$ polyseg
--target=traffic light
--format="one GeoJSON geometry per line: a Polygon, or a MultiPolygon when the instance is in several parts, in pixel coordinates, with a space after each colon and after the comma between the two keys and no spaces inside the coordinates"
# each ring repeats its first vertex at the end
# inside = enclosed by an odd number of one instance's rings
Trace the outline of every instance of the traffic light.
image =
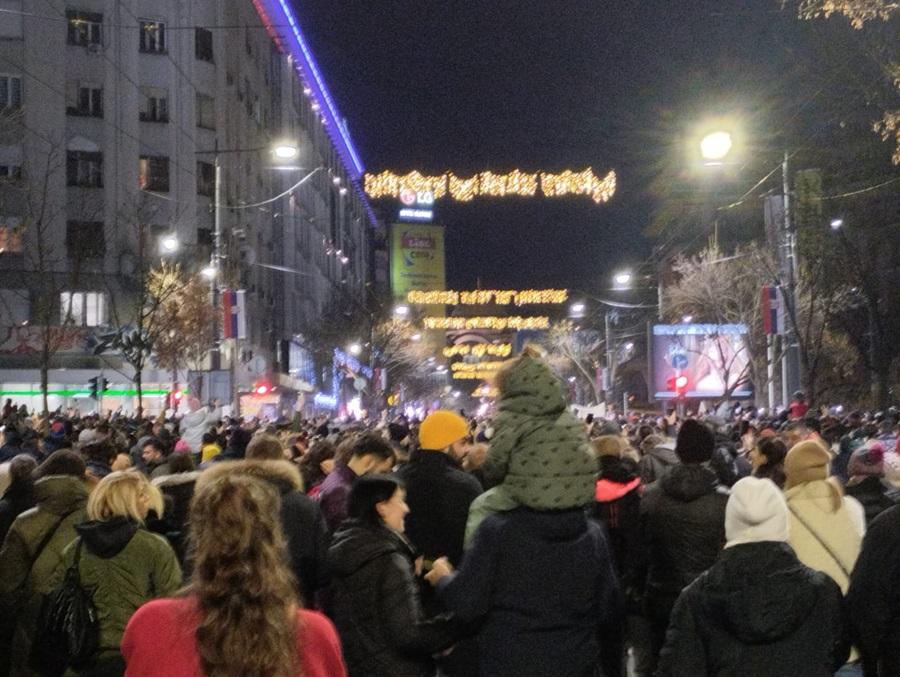
{"type": "Polygon", "coordinates": [[[673,374],[667,378],[667,390],[670,392],[674,392],[677,398],[683,398],[687,391],[689,380],[687,376],[683,374],[673,374]]]}
{"type": "Polygon", "coordinates": [[[172,399],[174,403],[180,403],[183,397],[183,391],[179,390],[176,390],[172,392],[172,399]]]}
{"type": "Polygon", "coordinates": [[[271,392],[272,388],[270,384],[264,381],[260,381],[255,384],[253,390],[254,394],[258,395],[263,396],[271,392]]]}
{"type": "Polygon", "coordinates": [[[101,376],[98,381],[99,388],[99,392],[101,395],[106,393],[109,387],[109,383],[107,379],[101,376]]]}
{"type": "Polygon", "coordinates": [[[96,400],[99,398],[100,388],[100,377],[92,377],[88,382],[89,398],[96,400]]]}

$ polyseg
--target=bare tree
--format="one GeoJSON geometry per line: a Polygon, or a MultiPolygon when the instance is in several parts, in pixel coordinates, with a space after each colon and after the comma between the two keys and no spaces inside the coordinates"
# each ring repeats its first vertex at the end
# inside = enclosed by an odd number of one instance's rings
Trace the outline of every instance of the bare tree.
{"type": "MultiPolygon", "coordinates": [[[[572,369],[581,384],[586,382],[594,402],[599,403],[603,398],[596,382],[595,375],[602,361],[604,347],[601,335],[596,331],[576,328],[575,323],[570,320],[563,320],[552,325],[542,344],[547,351],[548,362],[561,371],[572,369]]],[[[610,374],[610,379],[614,379],[614,374],[610,374]]]]}

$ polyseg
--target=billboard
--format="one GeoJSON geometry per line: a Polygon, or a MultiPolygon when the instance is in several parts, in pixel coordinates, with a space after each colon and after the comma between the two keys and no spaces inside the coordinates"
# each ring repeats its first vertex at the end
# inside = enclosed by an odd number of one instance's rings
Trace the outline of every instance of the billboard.
{"type": "Polygon", "coordinates": [[[404,302],[409,291],[432,291],[445,289],[445,263],[443,227],[435,225],[394,223],[391,230],[391,289],[393,297],[404,302]]]}
{"type": "Polygon", "coordinates": [[[732,397],[752,397],[752,386],[750,382],[749,355],[746,345],[747,326],[739,324],[724,325],[704,324],[653,325],[652,358],[653,390],[656,399],[670,399],[678,397],[699,398],[721,398],[728,388],[733,388],[732,397]]]}

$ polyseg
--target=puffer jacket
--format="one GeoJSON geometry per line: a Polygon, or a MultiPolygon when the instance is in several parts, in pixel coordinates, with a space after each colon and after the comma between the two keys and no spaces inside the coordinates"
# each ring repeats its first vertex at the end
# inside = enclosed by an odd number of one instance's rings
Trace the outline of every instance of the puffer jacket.
{"type": "Polygon", "coordinates": [[[841,591],[830,578],[801,564],[788,544],[774,542],[759,542],[733,546],[724,550],[715,564],[682,592],[673,611],[666,642],[660,657],[658,677],[824,677],[832,675],[846,660],[850,649],[843,621],[841,591]]]}
{"type": "Polygon", "coordinates": [[[600,469],[600,476],[597,481],[594,508],[594,515],[606,528],[617,573],[627,589],[631,583],[632,565],[638,553],[638,536],[641,496],[643,489],[636,464],[630,459],[611,456],[603,456],[599,459],[600,469]]]}
{"type": "Polygon", "coordinates": [[[639,464],[641,480],[644,485],[648,485],[659,480],[663,476],[669,472],[675,465],[679,464],[679,460],[674,450],[674,442],[670,441],[666,441],[661,444],[653,448],[649,451],[640,459],[639,464]]]}
{"type": "Polygon", "coordinates": [[[36,507],[21,513],[13,523],[0,550],[0,655],[11,659],[12,674],[29,674],[26,667],[41,601],[41,594],[47,592],[51,576],[61,560],[63,549],[76,536],[75,525],[84,520],[88,489],[84,481],[76,477],[59,475],[42,478],[35,483],[36,507]],[[42,541],[54,529],[53,535],[39,554],[35,552],[42,541]]]}
{"type": "MultiPolygon", "coordinates": [[[[171,596],[182,584],[182,574],[175,553],[165,538],[148,531],[132,520],[122,517],[116,517],[105,521],[90,521],[76,525],[76,530],[83,544],[79,566],[80,580],[83,587],[94,590],[93,601],[97,610],[100,630],[99,653],[117,652],[127,623],[133,613],[142,605],[153,598],[171,596]]],[[[79,539],[75,539],[65,549],[61,560],[50,582],[50,589],[62,582],[66,571],[72,564],[79,539]]]]}
{"type": "Polygon", "coordinates": [[[646,612],[652,621],[665,626],[680,591],[714,563],[726,540],[724,525],[728,492],[718,484],[716,473],[703,465],[691,464],[679,464],[658,482],[647,488],[642,498],[640,524],[641,562],[646,569],[644,597],[646,612]]]}
{"type": "Polygon", "coordinates": [[[525,356],[508,376],[498,404],[499,413],[494,420],[495,431],[483,468],[487,480],[491,483],[502,483],[508,495],[521,505],[537,510],[564,509],[589,505],[593,499],[596,476],[596,460],[582,424],[567,408],[561,382],[549,367],[541,360],[525,356]]]}
{"type": "Polygon", "coordinates": [[[869,476],[856,481],[856,478],[851,478],[845,487],[845,494],[855,499],[863,506],[867,526],[882,512],[897,504],[898,492],[885,484],[881,477],[875,476],[869,476]]]}
{"type": "Polygon", "coordinates": [[[147,521],[147,527],[151,531],[165,536],[174,550],[183,569],[186,562],[186,553],[188,533],[188,519],[190,503],[193,497],[196,481],[200,475],[200,471],[191,471],[162,476],[152,480],[153,484],[159,488],[163,495],[165,503],[164,517],[147,521]]]}
{"type": "Polygon", "coordinates": [[[414,573],[414,553],[405,538],[383,526],[370,526],[348,519],[334,536],[334,541],[329,551],[329,562],[332,575],[331,598],[332,617],[341,637],[349,675],[363,677],[420,677],[434,673],[430,656],[450,645],[454,639],[453,623],[446,617],[424,618],[414,573]]]}
{"type": "Polygon", "coordinates": [[[328,529],[322,512],[317,503],[304,494],[302,480],[297,466],[286,460],[241,460],[214,465],[202,473],[198,481],[199,485],[224,475],[238,474],[252,477],[267,482],[279,492],[281,500],[280,519],[287,542],[291,568],[298,583],[300,596],[307,606],[314,606],[316,593],[328,585],[328,529]]]}

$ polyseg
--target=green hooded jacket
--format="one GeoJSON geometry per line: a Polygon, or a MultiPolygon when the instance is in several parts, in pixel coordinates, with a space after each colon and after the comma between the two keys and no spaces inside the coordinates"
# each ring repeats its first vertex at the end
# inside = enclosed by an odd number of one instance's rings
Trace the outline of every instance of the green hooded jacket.
{"type": "Polygon", "coordinates": [[[494,421],[494,434],[484,466],[485,477],[491,482],[500,482],[508,494],[521,505],[538,510],[566,509],[589,504],[594,498],[597,468],[597,462],[581,422],[567,408],[561,382],[543,360],[524,355],[505,379],[498,406],[499,412],[494,421]]]}

